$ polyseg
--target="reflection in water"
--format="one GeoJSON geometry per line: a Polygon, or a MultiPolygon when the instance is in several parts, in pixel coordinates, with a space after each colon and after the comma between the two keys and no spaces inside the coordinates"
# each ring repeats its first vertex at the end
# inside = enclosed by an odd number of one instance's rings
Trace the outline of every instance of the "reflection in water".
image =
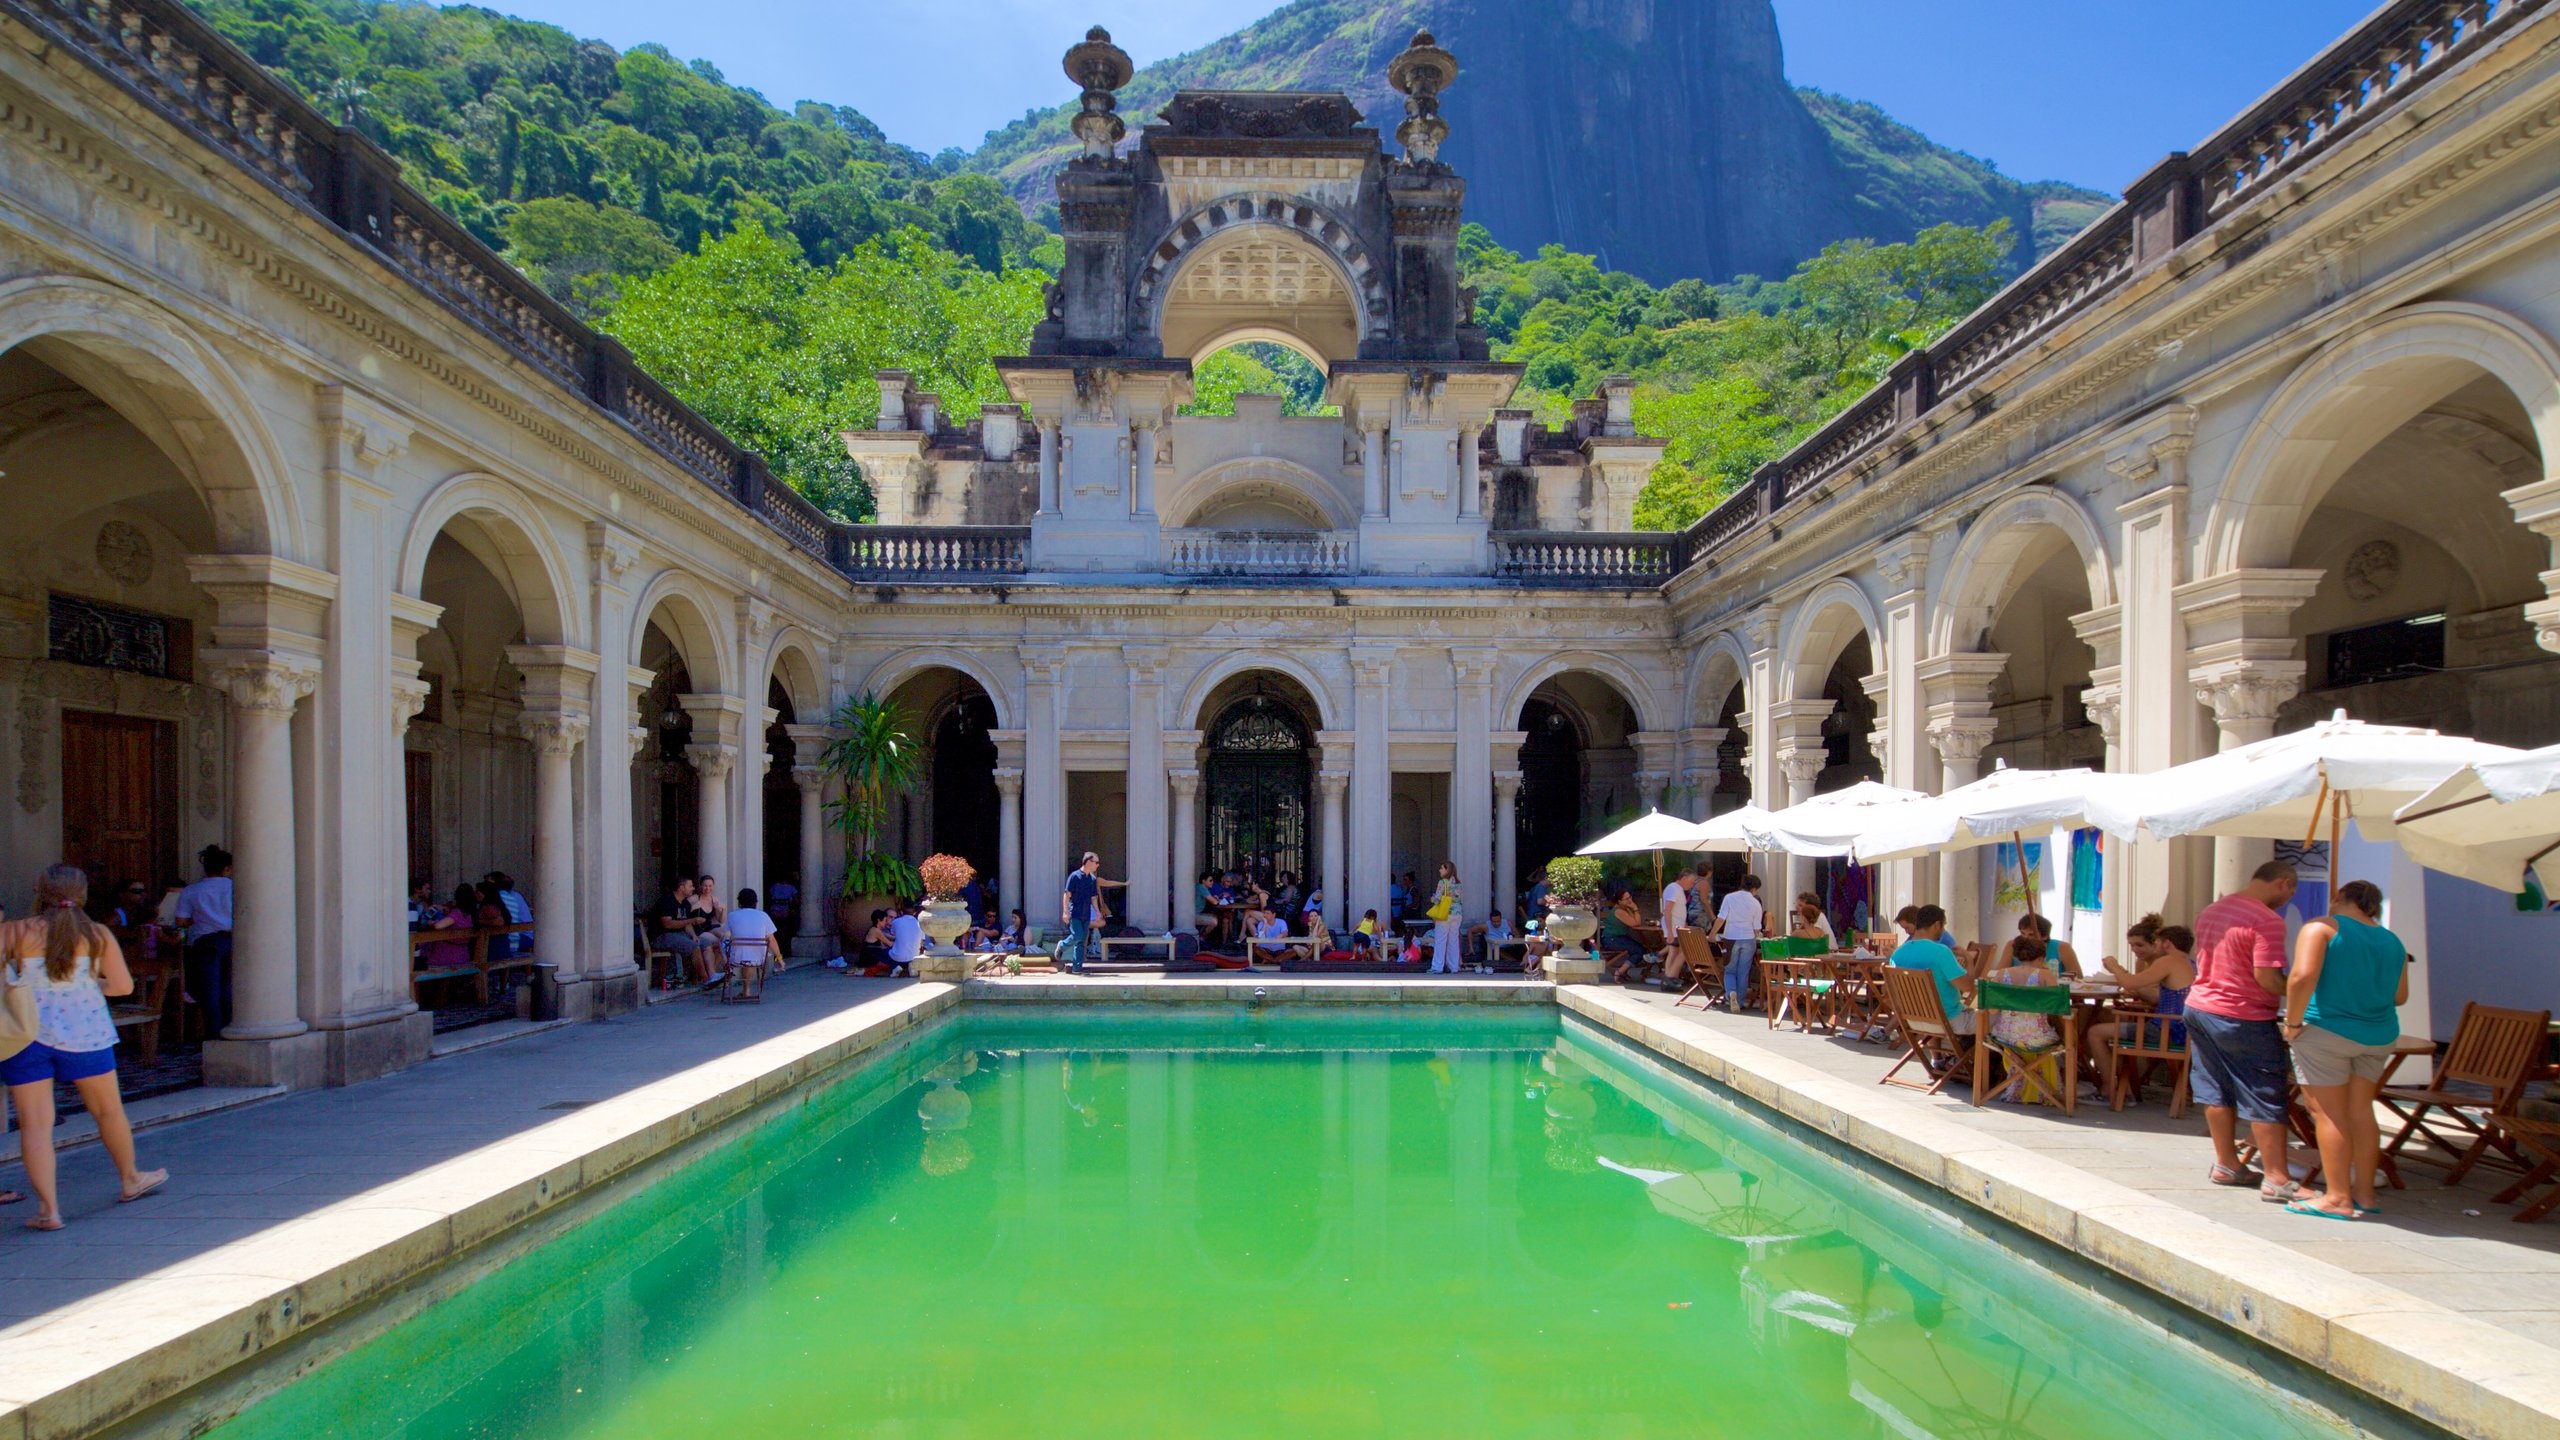
{"type": "Polygon", "coordinates": [[[1884,1436],[2108,1440],[2154,1435],[2303,1436],[2335,1432],[2307,1411],[1773,1133],[1644,1077],[1614,1052],[1511,1022],[1221,1024],[1150,1019],[1058,1031],[1012,1017],[963,1022],[877,1084],[848,1083],[317,1373],[223,1432],[227,1440],[269,1434],[683,1437],[1075,1434],[1884,1436]]]}

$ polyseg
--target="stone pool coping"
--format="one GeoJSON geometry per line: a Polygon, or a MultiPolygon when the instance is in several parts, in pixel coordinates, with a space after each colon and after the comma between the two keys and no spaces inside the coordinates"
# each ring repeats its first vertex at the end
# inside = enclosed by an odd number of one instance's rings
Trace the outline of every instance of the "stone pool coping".
{"type": "Polygon", "coordinates": [[[2463,1436],[2524,1437],[2560,1434],[2560,1351],[2366,1277],[2276,1246],[2185,1208],[1939,1116],[1914,1100],[1880,1086],[1846,1081],[1759,1046],[1652,1014],[1618,990],[1572,985],[1555,991],[1559,1008],[1732,1092],[1825,1135],[2409,1413],[2463,1436]]]}
{"type": "Polygon", "coordinates": [[[0,1440],[68,1440],[126,1422],[396,1288],[432,1269],[707,1133],[816,1077],[888,1044],[961,1005],[958,986],[921,984],[891,992],[580,1110],[67,1307],[13,1335],[0,1371],[0,1440]]]}

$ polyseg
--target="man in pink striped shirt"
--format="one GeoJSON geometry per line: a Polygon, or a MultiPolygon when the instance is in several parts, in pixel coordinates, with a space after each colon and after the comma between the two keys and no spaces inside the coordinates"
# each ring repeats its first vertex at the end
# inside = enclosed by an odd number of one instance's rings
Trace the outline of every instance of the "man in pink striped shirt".
{"type": "Polygon", "coordinates": [[[2279,1204],[2294,1198],[2295,1186],[2285,1167],[2289,1095],[2286,1053],[2277,1021],[2286,986],[2286,933],[2278,910],[2290,900],[2298,883],[2295,869],[2282,861],[2261,864],[2242,889],[2211,904],[2196,919],[2196,978],[2186,1002],[2192,1094],[2204,1108],[2217,1159],[2208,1178],[2221,1185],[2259,1184],[2262,1199],[2279,1204]],[[2245,1169],[2238,1154],[2236,1130],[2240,1119],[2249,1122],[2266,1174],[2245,1169]]]}

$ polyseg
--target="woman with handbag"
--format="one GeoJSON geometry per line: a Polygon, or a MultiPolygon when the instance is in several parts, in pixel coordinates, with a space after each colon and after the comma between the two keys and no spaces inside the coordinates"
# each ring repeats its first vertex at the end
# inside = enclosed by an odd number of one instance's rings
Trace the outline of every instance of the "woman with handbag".
{"type": "Polygon", "coordinates": [[[113,1049],[116,1036],[106,997],[131,993],[134,985],[112,933],[86,916],[87,878],[77,867],[54,866],[38,877],[34,916],[0,927],[0,976],[13,1033],[33,1011],[32,1037],[0,1063],[0,1077],[16,1107],[22,1135],[22,1160],[40,1209],[26,1228],[49,1232],[63,1227],[56,1186],[54,1086],[57,1080],[73,1083],[122,1179],[121,1200],[131,1202],[158,1190],[168,1179],[167,1171],[137,1169],[131,1129],[120,1101],[113,1049]]]}
{"type": "Polygon", "coordinates": [[[1426,915],[1434,922],[1431,973],[1457,973],[1461,970],[1463,920],[1457,871],[1453,862],[1445,860],[1439,865],[1437,881],[1426,915]]]}

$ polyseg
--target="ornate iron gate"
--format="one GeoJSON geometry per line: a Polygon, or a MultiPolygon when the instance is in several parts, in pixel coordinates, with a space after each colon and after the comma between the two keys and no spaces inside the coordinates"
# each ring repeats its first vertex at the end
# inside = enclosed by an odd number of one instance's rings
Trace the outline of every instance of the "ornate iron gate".
{"type": "MultiPolygon", "coordinates": [[[[1283,869],[1304,877],[1312,863],[1309,829],[1312,737],[1301,717],[1285,702],[1258,692],[1237,699],[1221,714],[1210,732],[1206,780],[1208,843],[1203,865],[1267,875],[1283,869]]],[[[1196,876],[1182,876],[1176,882],[1187,886],[1196,876]]]]}

